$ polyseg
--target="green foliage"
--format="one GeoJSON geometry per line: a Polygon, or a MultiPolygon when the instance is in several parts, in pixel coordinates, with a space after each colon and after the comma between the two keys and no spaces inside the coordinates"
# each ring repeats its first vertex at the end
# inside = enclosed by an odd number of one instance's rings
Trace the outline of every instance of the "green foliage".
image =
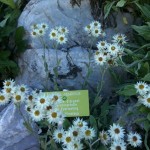
{"type": "Polygon", "coordinates": [[[0,0],[0,42],[0,80],[3,80],[7,78],[12,78],[16,76],[19,70],[17,63],[15,60],[16,56],[20,55],[18,54],[24,51],[26,47],[25,42],[23,39],[24,35],[25,32],[23,27],[17,27],[17,24],[18,18],[21,12],[20,9],[22,3],[19,1],[18,0],[15,4],[13,0],[0,0]]]}

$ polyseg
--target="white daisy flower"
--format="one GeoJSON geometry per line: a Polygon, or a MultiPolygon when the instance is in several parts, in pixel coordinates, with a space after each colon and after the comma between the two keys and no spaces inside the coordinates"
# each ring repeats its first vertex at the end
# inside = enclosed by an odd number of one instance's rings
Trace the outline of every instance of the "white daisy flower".
{"type": "Polygon", "coordinates": [[[3,82],[3,86],[6,87],[14,86],[15,85],[15,81],[12,79],[8,79],[10,80],[6,80],[3,82]]]}
{"type": "Polygon", "coordinates": [[[120,49],[119,45],[115,43],[111,44],[109,44],[108,47],[108,53],[109,51],[112,56],[117,56],[118,53],[120,49]]]}
{"type": "Polygon", "coordinates": [[[35,103],[38,108],[45,109],[49,104],[48,100],[48,96],[46,96],[43,94],[39,94],[36,101],[35,102],[35,103]]]}
{"type": "Polygon", "coordinates": [[[48,122],[53,124],[54,123],[58,123],[59,121],[59,119],[60,113],[58,109],[53,109],[49,111],[47,111],[46,117],[47,115],[46,119],[47,117],[48,122]]]}
{"type": "Polygon", "coordinates": [[[49,35],[51,40],[56,40],[58,36],[58,31],[54,29],[52,29],[49,35]]]}
{"type": "Polygon", "coordinates": [[[93,28],[101,28],[101,23],[97,21],[94,21],[89,25],[93,28]]]}
{"type": "Polygon", "coordinates": [[[91,29],[92,29],[91,25],[88,25],[84,27],[84,29],[88,34],[91,33],[91,29]]]}
{"type": "Polygon", "coordinates": [[[58,130],[55,130],[53,134],[53,139],[56,140],[54,141],[58,143],[62,142],[63,139],[65,134],[65,132],[62,128],[61,130],[57,129],[58,130]]]}
{"type": "Polygon", "coordinates": [[[38,108],[34,107],[36,108],[31,109],[30,115],[31,115],[32,120],[37,122],[42,120],[44,118],[44,114],[42,110],[38,108]]]}
{"type": "Polygon", "coordinates": [[[59,34],[57,38],[57,42],[60,44],[65,44],[67,41],[67,39],[64,34],[59,34]]]}
{"type": "Polygon", "coordinates": [[[110,125],[110,129],[108,131],[111,137],[111,139],[115,140],[116,141],[120,139],[124,138],[124,130],[119,124],[115,124],[115,122],[111,127],[110,125]]]}
{"type": "Polygon", "coordinates": [[[24,95],[22,92],[18,91],[16,92],[12,95],[12,99],[15,104],[24,102],[26,99],[25,93],[24,95]]]}
{"type": "Polygon", "coordinates": [[[32,30],[38,29],[39,27],[39,25],[37,24],[32,24],[31,27],[32,30]]]}
{"type": "Polygon", "coordinates": [[[38,33],[38,29],[34,29],[34,30],[30,32],[30,34],[33,38],[37,38],[39,35],[38,33]]]}
{"type": "Polygon", "coordinates": [[[3,93],[7,95],[9,94],[10,98],[12,95],[16,90],[16,86],[14,86],[10,85],[12,86],[4,86],[2,90],[3,93]]]}
{"type": "Polygon", "coordinates": [[[102,143],[102,144],[107,145],[108,145],[108,144],[110,141],[110,137],[108,133],[109,132],[103,131],[102,130],[99,134],[99,137],[102,143]]]}
{"type": "Polygon", "coordinates": [[[103,53],[99,53],[99,54],[94,56],[96,64],[103,66],[106,62],[106,57],[103,53]]]}
{"type": "Polygon", "coordinates": [[[45,29],[41,28],[40,28],[38,29],[37,30],[37,34],[40,36],[44,36],[46,32],[45,33],[45,29]]]}
{"type": "Polygon", "coordinates": [[[81,128],[84,138],[87,140],[92,140],[96,135],[95,130],[93,128],[89,128],[87,127],[82,129],[81,128]]]}
{"type": "Polygon", "coordinates": [[[97,37],[99,37],[101,33],[101,29],[99,28],[95,28],[91,30],[91,32],[92,36],[97,37]]]}
{"type": "Polygon", "coordinates": [[[83,137],[83,135],[79,127],[75,126],[71,126],[73,127],[70,127],[68,131],[71,133],[75,140],[76,139],[81,140],[83,137]]]}
{"type": "Polygon", "coordinates": [[[56,92],[56,93],[51,94],[50,96],[49,94],[50,100],[50,102],[54,103],[52,104],[56,104],[56,105],[61,103],[62,101],[62,95],[56,92]]]}
{"type": "Polygon", "coordinates": [[[145,95],[149,90],[148,86],[149,88],[148,84],[147,84],[144,82],[140,81],[136,83],[135,86],[135,87],[137,91],[140,95],[145,95]]]}
{"type": "Polygon", "coordinates": [[[107,50],[107,45],[109,44],[105,41],[100,41],[99,43],[98,41],[97,48],[100,50],[107,50]]]}
{"type": "Polygon", "coordinates": [[[66,28],[68,27],[61,27],[61,25],[58,29],[58,32],[61,34],[68,34],[69,32],[70,31],[66,28]]]}
{"type": "Polygon", "coordinates": [[[123,34],[119,34],[121,33],[115,35],[111,38],[113,38],[112,42],[124,45],[125,44],[127,43],[126,36],[123,34]]]}
{"type": "Polygon", "coordinates": [[[138,147],[142,144],[142,140],[140,139],[142,139],[140,135],[141,134],[136,133],[132,133],[132,132],[128,134],[128,139],[127,140],[130,145],[134,147],[138,147]]]}
{"type": "Polygon", "coordinates": [[[39,24],[39,28],[46,30],[45,31],[49,28],[48,24],[44,23],[40,23],[42,24],[39,24]]]}
{"type": "Polygon", "coordinates": [[[70,143],[67,147],[68,150],[82,150],[83,148],[83,144],[78,140],[72,140],[74,141],[70,143]]]}
{"type": "Polygon", "coordinates": [[[83,119],[77,118],[73,121],[73,125],[79,127],[80,129],[88,127],[87,126],[87,122],[83,121],[83,119]]]}
{"type": "Polygon", "coordinates": [[[29,90],[28,89],[26,85],[23,84],[21,85],[16,86],[16,91],[18,92],[19,91],[24,94],[27,94],[29,90]]]}
{"type": "Polygon", "coordinates": [[[73,140],[72,134],[68,131],[66,131],[63,139],[63,145],[66,146],[64,145],[68,146],[67,145],[72,143],[74,139],[73,140]]]}
{"type": "Polygon", "coordinates": [[[142,105],[143,103],[146,107],[150,108],[150,92],[149,94],[145,95],[142,101],[142,105]]]}
{"type": "Polygon", "coordinates": [[[9,94],[7,94],[0,92],[0,105],[4,105],[8,103],[10,101],[10,97],[9,94]]]}
{"type": "Polygon", "coordinates": [[[125,143],[123,142],[125,141],[116,141],[114,142],[113,142],[110,148],[110,150],[126,150],[127,148],[125,143]]]}

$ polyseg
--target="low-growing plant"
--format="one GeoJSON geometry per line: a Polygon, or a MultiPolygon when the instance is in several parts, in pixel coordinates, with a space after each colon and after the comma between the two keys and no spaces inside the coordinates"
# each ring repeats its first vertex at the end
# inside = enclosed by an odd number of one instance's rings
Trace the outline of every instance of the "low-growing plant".
{"type": "Polygon", "coordinates": [[[13,78],[18,74],[19,70],[19,68],[15,59],[19,54],[25,50],[25,42],[23,38],[25,33],[25,31],[23,27],[17,27],[18,17],[20,16],[21,10],[21,6],[23,5],[22,1],[17,1],[16,4],[13,0],[11,1],[5,0],[1,0],[0,3],[0,45],[0,79],[1,81],[8,78],[13,77],[13,78]]]}

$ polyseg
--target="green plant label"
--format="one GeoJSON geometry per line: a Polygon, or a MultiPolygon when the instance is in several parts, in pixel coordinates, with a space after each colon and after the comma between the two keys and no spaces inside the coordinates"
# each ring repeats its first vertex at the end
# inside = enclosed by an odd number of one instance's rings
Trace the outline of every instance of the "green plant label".
{"type": "MultiPolygon", "coordinates": [[[[72,117],[85,116],[89,116],[89,99],[88,90],[78,90],[74,91],[64,91],[56,92],[57,93],[61,94],[63,102],[62,100],[62,102],[58,107],[66,116],[67,117],[72,117]]],[[[54,92],[47,92],[49,93],[51,93],[49,94],[54,93],[54,92]]]]}

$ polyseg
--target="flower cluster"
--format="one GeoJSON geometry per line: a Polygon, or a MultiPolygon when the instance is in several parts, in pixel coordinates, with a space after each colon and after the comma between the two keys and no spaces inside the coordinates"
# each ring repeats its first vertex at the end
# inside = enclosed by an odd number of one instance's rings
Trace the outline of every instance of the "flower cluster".
{"type": "MultiPolygon", "coordinates": [[[[50,31],[49,36],[50,40],[54,40],[59,44],[65,44],[67,41],[67,37],[66,37],[69,32],[67,28],[65,27],[60,26],[56,27],[50,31]]],[[[40,24],[33,24],[31,27],[31,33],[30,33],[33,38],[41,37],[45,35],[47,30],[48,30],[49,27],[48,26],[46,23],[42,23],[40,24]]]]}
{"type": "Polygon", "coordinates": [[[139,102],[140,103],[149,108],[150,108],[150,85],[147,84],[147,83],[140,81],[136,83],[135,86],[136,89],[138,94],[139,94],[138,98],[139,102]]]}
{"type": "Polygon", "coordinates": [[[87,122],[86,122],[81,119],[78,118],[73,121],[73,125],[70,127],[69,127],[68,131],[64,131],[63,129],[58,129],[54,131],[54,135],[53,136],[54,140],[58,143],[62,143],[64,148],[64,150],[82,150],[83,148],[83,144],[80,142],[84,139],[85,140],[92,140],[96,135],[95,130],[92,128],[88,127],[87,122]]]}
{"type": "Polygon", "coordinates": [[[50,31],[50,32],[49,36],[51,40],[55,40],[58,44],[65,44],[67,41],[66,35],[67,35],[69,31],[68,30],[66,27],[59,26],[57,27],[56,27],[50,31]]]}
{"type": "Polygon", "coordinates": [[[100,36],[105,36],[105,32],[102,30],[101,25],[98,21],[93,21],[93,22],[86,26],[84,29],[88,34],[89,36],[96,37],[96,38],[100,36]]]}
{"type": "Polygon", "coordinates": [[[29,92],[29,90],[26,85],[22,84],[23,85],[16,85],[14,81],[15,80],[7,80],[3,82],[4,85],[2,90],[0,93],[0,105],[3,105],[7,103],[12,99],[14,103],[14,104],[19,105],[24,102],[26,111],[28,112],[32,119],[32,120],[37,122],[45,119],[51,124],[58,123],[56,124],[63,123],[64,119],[64,114],[58,109],[58,105],[61,103],[62,99],[61,100],[61,95],[55,92],[52,94],[46,94],[40,91],[41,92],[33,91],[29,92]]]}
{"type": "Polygon", "coordinates": [[[106,41],[105,40],[98,42],[97,46],[98,50],[95,53],[94,59],[95,57],[95,62],[99,65],[104,66],[102,65],[106,65],[111,66],[109,65],[117,66],[118,64],[118,60],[122,57],[124,50],[123,44],[127,43],[126,42],[126,36],[122,34],[117,34],[113,36],[113,38],[112,43],[109,43],[106,41]]]}
{"type": "MultiPolygon", "coordinates": [[[[127,144],[124,140],[125,136],[125,132],[123,128],[118,124],[113,124],[108,131],[102,131],[99,133],[99,137],[101,141],[105,146],[109,146],[110,144],[110,150],[126,150],[127,148],[127,144]]],[[[128,144],[129,144],[134,147],[136,147],[140,146],[142,142],[141,140],[141,136],[137,133],[129,132],[131,133],[127,134],[127,140],[128,144]]]]}
{"type": "Polygon", "coordinates": [[[40,37],[44,36],[48,28],[48,25],[46,23],[42,23],[40,24],[35,24],[31,25],[31,33],[30,33],[33,38],[40,37]]]}

